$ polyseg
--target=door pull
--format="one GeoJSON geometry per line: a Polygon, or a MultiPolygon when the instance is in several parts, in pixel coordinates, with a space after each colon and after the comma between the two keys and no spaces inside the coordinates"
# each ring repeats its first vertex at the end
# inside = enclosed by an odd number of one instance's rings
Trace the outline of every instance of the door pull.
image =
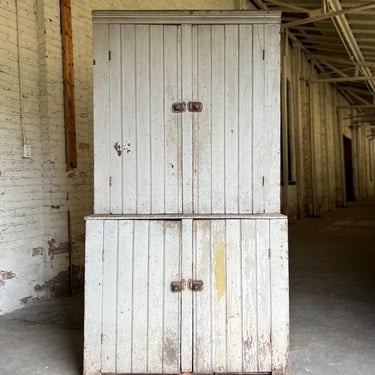
{"type": "Polygon", "coordinates": [[[178,103],[173,103],[172,106],[172,112],[177,113],[185,112],[186,110],[186,102],[176,102],[178,103]]]}
{"type": "Polygon", "coordinates": [[[171,287],[171,291],[174,292],[180,292],[185,289],[186,285],[186,281],[184,280],[180,280],[182,281],[172,281],[170,285],[171,287]]]}
{"type": "Polygon", "coordinates": [[[191,101],[193,102],[188,102],[188,110],[191,112],[202,112],[203,106],[204,105],[200,102],[196,101],[191,101]]]}
{"type": "Polygon", "coordinates": [[[189,280],[188,283],[188,289],[193,290],[191,291],[196,291],[196,292],[204,290],[203,289],[203,281],[201,280],[189,280]]]}

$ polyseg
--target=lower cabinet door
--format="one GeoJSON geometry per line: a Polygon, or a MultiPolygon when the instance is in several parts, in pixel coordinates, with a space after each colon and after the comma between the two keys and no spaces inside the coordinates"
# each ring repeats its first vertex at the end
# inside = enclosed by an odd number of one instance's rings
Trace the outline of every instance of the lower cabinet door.
{"type": "Polygon", "coordinates": [[[287,230],[286,219],[280,215],[275,218],[233,219],[131,220],[87,220],[85,322],[85,375],[110,374],[178,374],[182,372],[191,372],[204,374],[219,373],[287,373],[288,361],[288,276],[287,230]]]}

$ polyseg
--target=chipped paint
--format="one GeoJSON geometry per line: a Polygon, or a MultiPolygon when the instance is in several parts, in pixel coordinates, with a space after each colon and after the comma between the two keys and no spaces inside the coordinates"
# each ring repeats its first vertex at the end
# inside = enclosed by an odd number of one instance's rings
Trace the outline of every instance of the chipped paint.
{"type": "Polygon", "coordinates": [[[61,254],[66,253],[69,251],[69,243],[67,242],[62,242],[57,246],[56,240],[52,238],[49,242],[48,240],[48,255],[50,256],[51,260],[54,259],[54,256],[57,255],[61,254]]]}
{"type": "Polygon", "coordinates": [[[16,273],[9,271],[5,271],[1,270],[0,273],[0,286],[5,286],[5,280],[7,280],[12,279],[16,277],[16,273]]]}
{"type": "Polygon", "coordinates": [[[35,247],[37,248],[33,248],[32,251],[32,255],[33,257],[39,255],[44,255],[44,253],[45,249],[42,247],[35,247]]]}
{"type": "Polygon", "coordinates": [[[217,296],[217,300],[221,300],[225,293],[226,280],[225,269],[225,245],[224,240],[220,242],[215,242],[213,245],[214,258],[215,268],[215,276],[217,296]]]}

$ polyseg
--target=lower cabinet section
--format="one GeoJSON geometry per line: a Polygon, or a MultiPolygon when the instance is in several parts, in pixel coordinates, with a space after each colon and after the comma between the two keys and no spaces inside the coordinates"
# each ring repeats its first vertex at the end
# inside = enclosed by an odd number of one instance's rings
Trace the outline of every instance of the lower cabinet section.
{"type": "Polygon", "coordinates": [[[169,218],[164,219],[94,216],[87,218],[86,253],[84,375],[107,374],[178,374],[188,372],[207,374],[216,373],[260,373],[287,374],[289,349],[287,221],[283,215],[253,215],[246,218],[169,218]]]}

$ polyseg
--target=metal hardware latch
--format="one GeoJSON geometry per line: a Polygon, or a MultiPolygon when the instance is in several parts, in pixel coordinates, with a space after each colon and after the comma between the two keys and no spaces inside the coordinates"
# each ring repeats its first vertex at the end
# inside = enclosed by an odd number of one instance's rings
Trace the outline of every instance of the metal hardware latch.
{"type": "Polygon", "coordinates": [[[184,280],[180,280],[182,281],[172,281],[170,285],[171,285],[171,291],[174,292],[180,292],[185,289],[186,285],[186,281],[184,280]]]}
{"type": "Polygon", "coordinates": [[[193,102],[188,102],[188,110],[191,112],[202,112],[203,106],[204,105],[200,102],[196,101],[191,101],[193,102]]]}
{"type": "Polygon", "coordinates": [[[202,291],[203,289],[203,281],[201,280],[188,280],[188,288],[193,291],[202,291]]]}
{"type": "Polygon", "coordinates": [[[173,103],[172,106],[172,110],[174,113],[178,113],[185,112],[186,110],[186,102],[176,102],[178,103],[173,103]]]}

